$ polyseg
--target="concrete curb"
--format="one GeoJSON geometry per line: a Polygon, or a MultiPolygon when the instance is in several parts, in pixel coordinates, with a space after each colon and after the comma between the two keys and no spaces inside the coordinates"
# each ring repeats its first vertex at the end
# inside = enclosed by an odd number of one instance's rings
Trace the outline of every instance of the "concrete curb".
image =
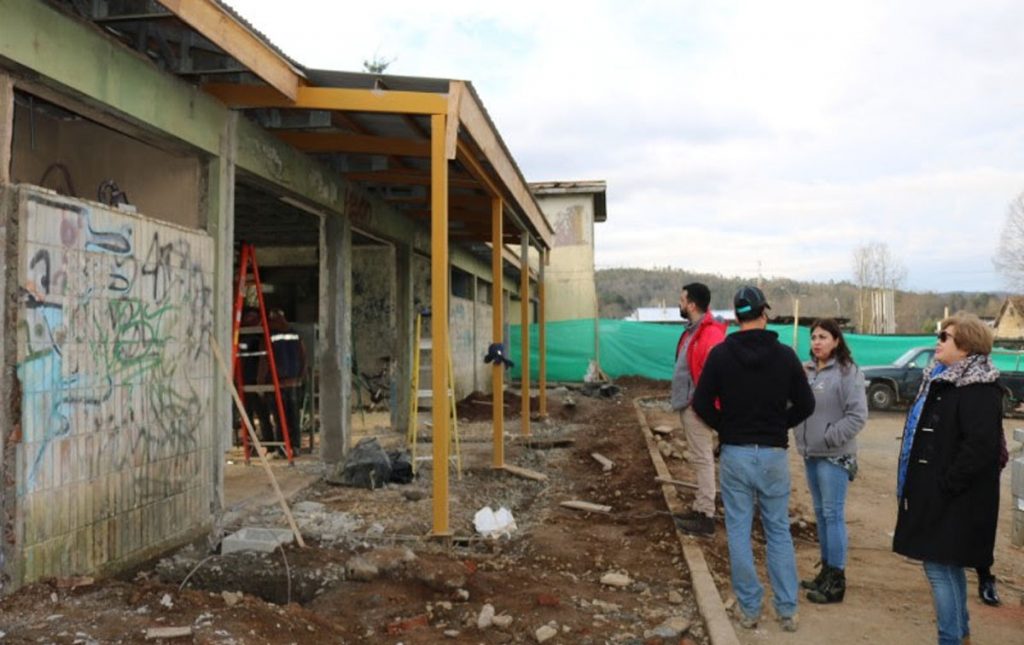
{"type": "MultiPolygon", "coordinates": [[[[675,532],[682,549],[690,573],[693,591],[696,597],[698,608],[705,622],[712,645],[739,645],[739,641],[731,621],[728,615],[701,548],[689,542],[676,527],[675,532]]],[[[637,414],[639,425],[658,476],[667,479],[671,479],[671,475],[657,446],[656,442],[639,402],[646,397],[638,397],[632,401],[637,414]]],[[[676,488],[671,484],[662,484],[663,495],[669,511],[673,513],[686,512],[678,497],[676,488]]]]}

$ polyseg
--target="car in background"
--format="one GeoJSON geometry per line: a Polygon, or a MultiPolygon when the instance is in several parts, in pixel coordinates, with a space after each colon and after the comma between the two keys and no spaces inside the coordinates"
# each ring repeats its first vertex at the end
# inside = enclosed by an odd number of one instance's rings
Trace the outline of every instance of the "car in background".
{"type": "MultiPolygon", "coordinates": [[[[922,381],[924,368],[929,364],[934,356],[934,347],[917,347],[907,351],[892,363],[888,365],[860,367],[865,377],[869,407],[876,410],[893,410],[897,405],[911,402],[916,395],[922,381]]],[[[1012,413],[1024,399],[1024,371],[1002,371],[998,382],[1004,391],[1003,402],[1004,416],[1012,413]]],[[[1013,352],[1018,358],[1018,367],[1022,357],[1021,352],[1013,352]]]]}

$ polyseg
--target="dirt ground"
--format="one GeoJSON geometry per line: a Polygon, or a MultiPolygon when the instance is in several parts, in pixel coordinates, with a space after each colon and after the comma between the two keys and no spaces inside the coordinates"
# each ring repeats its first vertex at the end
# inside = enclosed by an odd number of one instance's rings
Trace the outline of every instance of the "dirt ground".
{"type": "MultiPolygon", "coordinates": [[[[872,412],[867,426],[859,436],[859,473],[848,492],[849,560],[847,568],[847,593],[842,604],[816,605],[801,597],[799,611],[800,628],[796,634],[784,634],[770,617],[770,606],[766,597],[765,618],[754,631],[735,628],[742,644],[784,642],[795,645],[810,644],[899,643],[907,645],[935,643],[936,635],[930,591],[920,564],[892,553],[891,544],[896,515],[894,488],[897,455],[904,417],[901,412],[872,412]]],[[[977,598],[977,581],[972,572],[968,572],[969,609],[973,643],[1024,644],[1024,551],[1009,544],[1012,503],[1009,467],[1003,470],[999,524],[994,567],[1003,606],[996,608],[986,606],[977,598]]],[[[791,517],[808,525],[806,530],[793,527],[800,578],[813,577],[820,554],[815,536],[813,506],[806,485],[802,461],[791,444],[790,457],[792,480],[791,517]]],[[[731,596],[725,529],[721,524],[715,538],[700,540],[724,599],[731,596]]],[[[679,426],[677,415],[661,410],[647,413],[650,422],[679,426]]],[[[1020,444],[1012,440],[1013,428],[1024,427],[1022,419],[1005,419],[1004,426],[1009,446],[1019,454],[1020,444]]],[[[683,479],[694,479],[684,462],[669,460],[683,479]]],[[[767,588],[767,575],[762,566],[761,577],[767,588]]],[[[763,563],[763,545],[757,555],[763,563]]]]}
{"type": "MultiPolygon", "coordinates": [[[[292,469],[280,461],[272,464],[295,491],[291,505],[308,545],[303,549],[293,544],[269,554],[211,552],[205,541],[163,558],[117,580],[60,580],[31,586],[0,602],[0,643],[143,643],[151,627],[191,627],[192,634],[174,642],[219,643],[483,643],[536,642],[537,629],[550,626],[554,643],[707,643],[678,543],[637,424],[632,396],[661,394],[661,385],[641,382],[626,387],[618,398],[593,398],[561,389],[551,393],[551,419],[533,425],[533,445],[518,440],[519,422],[507,424],[506,462],[548,475],[543,483],[492,470],[489,422],[460,422],[463,474],[451,476],[450,525],[455,536],[448,541],[430,538],[432,512],[430,462],[421,462],[418,480],[372,491],[331,486],[321,479],[315,459],[303,456],[292,469]],[[492,540],[475,535],[472,516],[484,506],[509,508],[518,527],[509,537],[492,540]],[[589,513],[560,507],[568,499],[612,506],[611,513],[589,513]],[[607,475],[589,453],[598,451],[615,462],[607,475]],[[497,617],[482,630],[477,624],[488,603],[497,617]],[[624,574],[623,587],[601,583],[608,573],[624,574]],[[314,483],[302,489],[303,478],[314,483]]],[[[270,501],[258,468],[229,465],[225,531],[245,526],[286,526],[282,513],[270,501]]],[[[372,423],[364,424],[388,446],[399,444],[403,438],[372,423]]],[[[430,455],[430,444],[419,446],[418,455],[430,455]]]]}
{"type": "MultiPolygon", "coordinates": [[[[465,402],[460,418],[463,476],[451,471],[450,540],[432,539],[431,463],[421,461],[418,480],[373,491],[330,486],[317,459],[305,455],[292,467],[273,461],[308,547],[289,545],[268,555],[246,552],[223,555],[203,541],[114,579],[46,581],[0,601],[0,643],[144,643],[151,627],[190,627],[192,635],[164,642],[224,643],[537,643],[537,630],[550,625],[553,643],[708,643],[690,588],[689,575],[636,419],[635,398],[649,425],[675,428],[660,448],[675,478],[692,481],[676,416],[666,406],[667,384],[623,378],[619,397],[590,397],[561,388],[549,394],[550,419],[533,425],[533,444],[519,438],[518,396],[509,400],[506,462],[546,474],[547,482],[524,479],[491,469],[489,407],[465,402]],[[484,506],[509,508],[518,526],[509,537],[488,540],[475,534],[472,516],[484,506]],[[560,507],[568,499],[612,506],[610,513],[588,513],[560,507]],[[622,573],[630,579],[622,588],[600,583],[605,574],[622,573]],[[607,474],[590,453],[598,452],[615,462],[607,474]],[[496,617],[489,626],[477,626],[490,604],[496,617]]],[[[800,631],[785,635],[767,615],[757,630],[736,629],[741,643],[932,643],[935,637],[930,597],[921,567],[891,553],[889,546],[896,511],[891,489],[902,416],[875,413],[861,436],[861,470],[847,500],[851,547],[846,600],[841,605],[819,606],[800,600],[800,631]]],[[[995,568],[1005,606],[991,609],[978,603],[972,577],[970,608],[975,643],[1024,643],[1024,557],[1008,543],[1010,502],[1007,469],[995,568]]],[[[224,529],[229,533],[243,526],[287,526],[260,468],[241,465],[236,454],[229,458],[224,529]]],[[[818,556],[812,513],[799,458],[792,452],[794,532],[801,575],[810,576],[818,556]]],[[[721,526],[713,539],[685,538],[702,547],[724,600],[731,597],[725,536],[721,526]]],[[[375,434],[387,448],[402,444],[403,438],[384,427],[385,417],[366,415],[357,434],[375,434]]],[[[430,444],[420,444],[416,454],[430,455],[430,444]]],[[[1021,421],[1006,421],[1007,436],[1021,421]]]]}

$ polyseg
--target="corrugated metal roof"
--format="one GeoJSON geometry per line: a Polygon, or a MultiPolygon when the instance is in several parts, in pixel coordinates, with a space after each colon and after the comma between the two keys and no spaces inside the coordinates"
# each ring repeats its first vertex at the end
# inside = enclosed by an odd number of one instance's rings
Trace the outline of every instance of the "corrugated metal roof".
{"type": "Polygon", "coordinates": [[[238,11],[222,0],[213,0],[213,2],[219,6],[255,37],[264,43],[268,47],[284,59],[302,75],[307,76],[307,69],[294,59],[286,54],[281,48],[276,45],[262,32],[256,29],[254,25],[241,15],[238,11]]]}

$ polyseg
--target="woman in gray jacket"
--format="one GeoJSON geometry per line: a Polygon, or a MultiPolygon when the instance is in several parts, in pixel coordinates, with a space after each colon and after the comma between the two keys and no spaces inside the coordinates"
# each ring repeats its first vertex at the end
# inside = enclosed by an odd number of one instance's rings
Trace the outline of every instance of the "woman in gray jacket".
{"type": "Polygon", "coordinates": [[[804,364],[808,380],[815,397],[815,411],[805,422],[794,429],[798,450],[805,460],[806,478],[813,499],[821,556],[821,570],[813,580],[803,580],[800,585],[809,590],[807,599],[816,603],[841,602],[845,594],[845,569],[847,554],[847,531],[845,517],[845,505],[848,483],[854,479],[857,470],[855,437],[867,420],[867,405],[864,376],[854,362],[839,325],[833,319],[820,319],[811,326],[811,360],[804,364]]]}

